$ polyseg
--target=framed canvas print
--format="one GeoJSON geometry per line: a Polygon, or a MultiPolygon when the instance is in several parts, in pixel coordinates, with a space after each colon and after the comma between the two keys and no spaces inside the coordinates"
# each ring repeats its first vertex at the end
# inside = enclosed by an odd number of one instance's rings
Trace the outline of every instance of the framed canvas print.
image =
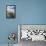
{"type": "Polygon", "coordinates": [[[20,46],[30,46],[33,45],[35,43],[39,44],[39,45],[42,45],[42,44],[40,44],[41,43],[45,42],[46,43],[46,25],[45,24],[18,24],[18,41],[20,43],[20,46]],[[39,42],[41,42],[39,43],[39,42]],[[33,43],[33,44],[32,43],[33,43]]]}
{"type": "Polygon", "coordinates": [[[22,24],[18,25],[18,35],[19,33],[18,37],[20,40],[19,41],[23,40],[27,40],[36,41],[46,41],[46,25],[42,25],[36,24],[35,25],[31,24],[22,24]]]}
{"type": "Polygon", "coordinates": [[[16,18],[16,5],[6,5],[6,18],[16,18]]]}

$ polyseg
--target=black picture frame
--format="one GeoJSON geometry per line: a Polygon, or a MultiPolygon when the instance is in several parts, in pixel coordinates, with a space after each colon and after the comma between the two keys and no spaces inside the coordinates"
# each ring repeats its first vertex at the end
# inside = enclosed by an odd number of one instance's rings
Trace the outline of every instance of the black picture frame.
{"type": "Polygon", "coordinates": [[[14,18],[12,19],[16,18],[16,5],[6,5],[6,19],[9,19],[14,18]]]}

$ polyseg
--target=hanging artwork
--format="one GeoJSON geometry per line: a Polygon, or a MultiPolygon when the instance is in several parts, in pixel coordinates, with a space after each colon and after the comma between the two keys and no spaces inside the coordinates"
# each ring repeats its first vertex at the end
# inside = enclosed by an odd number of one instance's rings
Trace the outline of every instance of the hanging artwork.
{"type": "Polygon", "coordinates": [[[12,32],[8,35],[8,41],[9,39],[8,46],[10,46],[10,43],[11,45],[15,44],[16,38],[16,33],[12,32]],[[11,40],[11,43],[10,42],[11,40]]]}
{"type": "Polygon", "coordinates": [[[6,18],[16,18],[16,5],[6,5],[6,18]]]}

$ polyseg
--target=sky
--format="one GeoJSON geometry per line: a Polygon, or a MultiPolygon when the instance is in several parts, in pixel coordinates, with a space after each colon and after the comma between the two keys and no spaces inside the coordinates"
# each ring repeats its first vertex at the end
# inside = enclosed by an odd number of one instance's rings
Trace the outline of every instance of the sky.
{"type": "Polygon", "coordinates": [[[13,12],[14,14],[15,10],[14,7],[16,6],[7,6],[7,11],[9,12],[13,12]]]}

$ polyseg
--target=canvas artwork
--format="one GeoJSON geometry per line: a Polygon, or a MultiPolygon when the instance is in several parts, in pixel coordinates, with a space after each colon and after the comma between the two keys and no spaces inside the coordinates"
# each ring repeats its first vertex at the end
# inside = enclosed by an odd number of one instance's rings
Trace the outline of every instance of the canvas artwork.
{"type": "Polygon", "coordinates": [[[28,25],[24,24],[26,25],[19,25],[20,30],[19,28],[20,34],[20,42],[21,40],[25,40],[38,41],[46,41],[46,25],[28,25]]]}
{"type": "Polygon", "coordinates": [[[6,5],[6,18],[16,18],[16,5],[6,5]]]}

